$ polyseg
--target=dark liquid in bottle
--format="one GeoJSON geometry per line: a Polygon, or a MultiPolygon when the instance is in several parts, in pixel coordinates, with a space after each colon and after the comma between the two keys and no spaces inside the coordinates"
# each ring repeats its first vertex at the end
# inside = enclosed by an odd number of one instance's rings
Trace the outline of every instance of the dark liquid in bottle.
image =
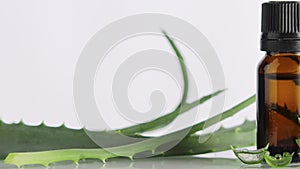
{"type": "Polygon", "coordinates": [[[294,152],[293,162],[300,162],[300,159],[298,153],[299,148],[295,141],[298,138],[300,138],[300,126],[298,120],[299,115],[300,99],[300,75],[294,74],[283,74],[259,74],[258,90],[258,98],[257,105],[258,103],[257,123],[258,127],[257,136],[257,147],[260,148],[265,147],[268,143],[270,144],[269,149],[271,155],[280,154],[284,152],[294,152]]]}

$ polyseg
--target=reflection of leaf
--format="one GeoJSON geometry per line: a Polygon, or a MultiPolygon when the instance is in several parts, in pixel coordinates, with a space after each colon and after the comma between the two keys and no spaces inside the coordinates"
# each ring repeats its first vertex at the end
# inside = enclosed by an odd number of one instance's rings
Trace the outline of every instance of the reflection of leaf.
{"type": "Polygon", "coordinates": [[[298,110],[297,110],[294,112],[290,111],[287,106],[286,104],[283,106],[278,105],[278,104],[273,103],[269,106],[270,108],[270,110],[274,111],[282,115],[286,118],[297,124],[299,124],[298,117],[298,110]]]}
{"type": "Polygon", "coordinates": [[[299,125],[282,115],[276,112],[269,112],[271,113],[269,117],[268,127],[269,137],[269,142],[271,146],[278,144],[277,140],[285,142],[286,141],[292,141],[292,144],[295,144],[291,138],[297,138],[298,135],[300,131],[299,125]],[[289,126],[287,127],[282,127],[284,126],[289,126]]]}
{"type": "Polygon", "coordinates": [[[296,79],[292,81],[296,84],[295,85],[299,86],[300,84],[300,80],[299,79],[296,79]]]}
{"type": "Polygon", "coordinates": [[[299,61],[298,56],[285,56],[287,57],[294,61],[298,64],[299,64],[299,61]]]}
{"type": "Polygon", "coordinates": [[[300,126],[298,120],[298,109],[294,112],[290,111],[287,106],[288,105],[281,106],[277,104],[272,103],[270,106],[266,105],[267,109],[269,109],[269,120],[268,127],[270,135],[269,134],[270,145],[279,144],[286,144],[284,145],[291,144],[295,144],[294,140],[290,139],[293,138],[297,138],[298,134],[300,131],[300,126]],[[281,127],[283,126],[290,126],[288,127],[281,127]],[[271,142],[274,141],[276,142],[271,142]]]}

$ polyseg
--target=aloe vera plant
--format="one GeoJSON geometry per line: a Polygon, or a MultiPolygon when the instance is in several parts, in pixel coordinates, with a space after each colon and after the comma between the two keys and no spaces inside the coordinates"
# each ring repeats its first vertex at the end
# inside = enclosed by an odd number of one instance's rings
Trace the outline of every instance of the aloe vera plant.
{"type": "MultiPolygon", "coordinates": [[[[3,144],[0,144],[0,159],[4,159],[10,152],[21,152],[36,151],[72,148],[98,148],[99,146],[93,142],[83,129],[77,130],[68,128],[63,125],[59,127],[47,127],[46,125],[42,124],[38,126],[26,126],[22,121],[17,124],[10,124],[0,123],[0,142],[3,144]]],[[[103,132],[93,132],[93,135],[99,138],[107,140],[114,146],[119,146],[124,144],[128,144],[131,142],[125,142],[123,139],[121,143],[118,139],[121,134],[117,132],[101,131],[103,132]]],[[[189,110],[190,109],[208,100],[212,97],[222,92],[223,91],[219,91],[203,97],[200,99],[186,106],[189,110]]],[[[162,119],[167,118],[169,114],[161,117],[162,119]]],[[[138,137],[141,138],[141,136],[138,137]]]]}
{"type": "MultiPolygon", "coordinates": [[[[14,164],[18,166],[29,164],[39,164],[47,166],[49,163],[69,160],[77,163],[80,159],[90,158],[97,159],[104,161],[110,158],[117,157],[127,157],[132,159],[135,154],[147,151],[155,152],[156,148],[164,144],[176,141],[181,134],[185,132],[186,128],[181,130],[161,137],[147,139],[143,141],[127,145],[114,147],[105,149],[73,149],[55,150],[38,152],[10,153],[3,162],[10,164],[14,164]]],[[[249,146],[254,144],[255,132],[255,122],[246,122],[242,126],[238,126],[230,129],[225,129],[221,128],[218,132],[212,134],[210,139],[203,143],[199,143],[199,136],[195,135],[191,135],[182,140],[180,143],[170,150],[164,153],[168,156],[175,155],[200,154],[210,152],[216,152],[230,149],[230,144],[235,143],[241,146],[249,146]],[[183,148],[189,148],[184,151],[183,148]],[[250,139],[243,139],[248,138],[250,139]]],[[[229,114],[233,115],[237,113],[240,108],[249,106],[253,101],[254,97],[252,97],[225,112],[222,119],[230,118],[229,114]]],[[[204,121],[193,126],[192,128],[203,129],[204,121]]],[[[217,116],[215,116],[207,120],[213,122],[217,116]]],[[[163,156],[164,152],[157,154],[163,156]]],[[[190,130],[194,132],[195,130],[190,130]]]]}
{"type": "Polygon", "coordinates": [[[223,92],[224,90],[218,91],[193,102],[187,104],[186,99],[188,91],[188,79],[183,57],[173,41],[165,32],[164,34],[177,56],[180,63],[184,81],[184,89],[181,101],[174,111],[152,121],[121,129],[114,131],[106,131],[95,133],[104,138],[116,141],[113,147],[104,149],[100,148],[91,141],[83,130],[76,130],[68,129],[63,126],[58,128],[50,128],[43,125],[34,127],[27,126],[22,123],[13,125],[1,124],[0,129],[5,132],[0,132],[0,139],[4,139],[4,144],[0,145],[2,157],[10,153],[4,160],[5,163],[21,166],[28,164],[40,164],[46,166],[50,163],[70,160],[76,163],[81,159],[92,158],[104,161],[110,158],[119,157],[127,157],[131,159],[140,153],[150,152],[157,156],[189,155],[221,151],[230,149],[230,144],[242,146],[255,145],[255,122],[251,122],[247,121],[241,125],[236,127],[227,129],[221,128],[216,132],[205,135],[195,135],[196,132],[204,129],[204,126],[208,127],[213,125],[224,119],[231,117],[243,109],[255,102],[255,95],[238,104],[232,108],[220,114],[189,127],[158,137],[146,137],[142,136],[143,132],[151,130],[168,125],[171,122],[179,115],[193,108],[215,96],[223,92]],[[111,139],[119,134],[133,137],[144,138],[141,142],[130,142],[124,145],[119,145],[117,140],[111,139]],[[176,141],[179,143],[166,152],[160,152],[159,147],[176,141]],[[11,144],[10,140],[16,140],[15,144],[18,148],[11,146],[5,147],[11,144]],[[205,142],[200,142],[198,139],[208,137],[205,142]],[[10,136],[11,131],[16,131],[14,135],[10,136]],[[48,134],[55,132],[55,135],[52,136],[48,134]],[[180,139],[184,135],[184,139],[180,139]],[[29,152],[31,151],[39,151],[37,152],[29,152]]]}

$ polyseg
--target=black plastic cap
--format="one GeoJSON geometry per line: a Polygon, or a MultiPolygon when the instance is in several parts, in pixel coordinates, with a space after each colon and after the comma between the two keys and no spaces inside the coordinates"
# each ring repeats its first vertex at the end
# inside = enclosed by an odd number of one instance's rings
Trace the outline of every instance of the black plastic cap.
{"type": "Polygon", "coordinates": [[[261,43],[261,50],[269,52],[300,52],[300,1],[271,1],[266,3],[263,3],[262,8],[262,27],[261,32],[262,30],[261,43]]]}

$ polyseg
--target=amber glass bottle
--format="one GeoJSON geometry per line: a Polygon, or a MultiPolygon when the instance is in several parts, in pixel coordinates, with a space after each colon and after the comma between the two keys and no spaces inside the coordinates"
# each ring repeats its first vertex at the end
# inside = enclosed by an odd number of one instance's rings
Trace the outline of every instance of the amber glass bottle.
{"type": "Polygon", "coordinates": [[[298,138],[300,138],[300,125],[298,121],[300,108],[300,25],[300,7],[299,2],[285,1],[271,1],[262,5],[262,27],[261,50],[266,52],[265,58],[261,62],[258,68],[258,85],[257,104],[258,108],[257,117],[257,147],[261,148],[270,143],[269,150],[272,155],[281,154],[286,151],[291,153],[295,152],[293,161],[300,161],[298,154],[299,148],[295,141],[298,138]]]}

